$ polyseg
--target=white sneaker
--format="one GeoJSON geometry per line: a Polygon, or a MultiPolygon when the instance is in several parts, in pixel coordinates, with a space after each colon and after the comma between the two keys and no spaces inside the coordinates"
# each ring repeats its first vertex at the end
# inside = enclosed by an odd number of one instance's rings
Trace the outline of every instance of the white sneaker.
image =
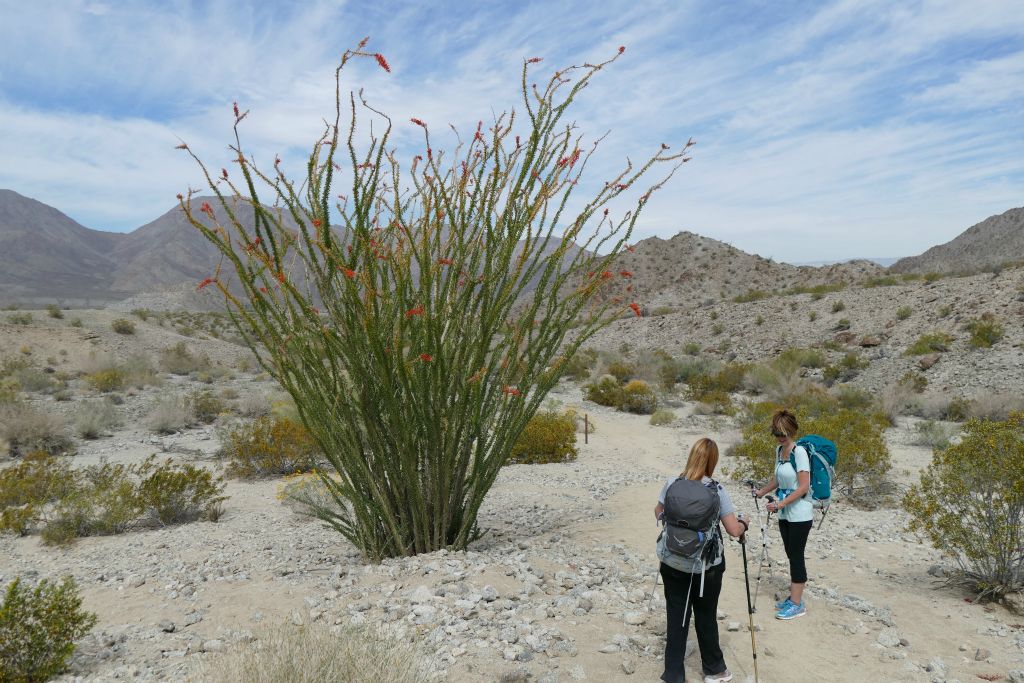
{"type": "Polygon", "coordinates": [[[732,680],[733,676],[727,669],[719,674],[705,676],[704,681],[706,683],[723,683],[732,680]]]}

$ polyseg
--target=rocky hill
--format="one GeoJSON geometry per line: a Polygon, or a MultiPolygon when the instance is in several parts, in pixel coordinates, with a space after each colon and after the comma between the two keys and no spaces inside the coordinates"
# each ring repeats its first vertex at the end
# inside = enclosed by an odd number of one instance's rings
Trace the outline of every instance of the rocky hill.
{"type": "Polygon", "coordinates": [[[900,273],[957,272],[975,272],[998,267],[1009,262],[1018,262],[1024,259],[1024,207],[1011,209],[1000,215],[992,216],[970,228],[949,242],[933,247],[920,255],[899,260],[891,267],[892,271],[900,273]]]}

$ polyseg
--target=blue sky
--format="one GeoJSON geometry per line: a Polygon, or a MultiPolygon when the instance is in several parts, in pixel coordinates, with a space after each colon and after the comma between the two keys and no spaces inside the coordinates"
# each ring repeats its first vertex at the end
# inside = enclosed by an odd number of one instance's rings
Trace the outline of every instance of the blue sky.
{"type": "MultiPolygon", "coordinates": [[[[778,2],[400,2],[120,2],[92,0],[32,3],[0,1],[0,185],[51,204],[90,228],[124,231],[140,226],[171,208],[176,192],[202,184],[194,166],[174,147],[182,138],[216,169],[228,161],[232,100],[252,111],[243,130],[250,151],[266,162],[278,153],[295,172],[333,105],[333,71],[341,52],[369,34],[370,48],[386,55],[394,71],[387,75],[371,61],[355,65],[346,80],[401,123],[416,115],[438,131],[450,123],[464,131],[517,104],[518,73],[524,57],[543,56],[542,71],[612,55],[620,44],[627,52],[580,98],[573,118],[590,138],[611,131],[592,171],[602,181],[628,154],[636,161],[664,142],[677,146],[691,136],[698,141],[692,160],[648,206],[638,228],[637,238],[691,230],[779,260],[800,261],[913,254],[950,239],[987,216],[1024,204],[1024,10],[1018,0],[778,2]]],[[[412,150],[418,130],[400,124],[396,144],[412,150]]]]}

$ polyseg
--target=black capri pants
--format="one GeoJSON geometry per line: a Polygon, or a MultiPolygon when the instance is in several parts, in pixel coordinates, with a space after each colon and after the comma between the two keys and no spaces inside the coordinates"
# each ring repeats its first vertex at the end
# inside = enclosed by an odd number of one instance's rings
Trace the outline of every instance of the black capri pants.
{"type": "Polygon", "coordinates": [[[804,555],[809,533],[813,525],[813,521],[793,522],[787,520],[779,519],[779,527],[788,561],[789,559],[791,583],[802,584],[807,582],[807,574],[804,555]]]}

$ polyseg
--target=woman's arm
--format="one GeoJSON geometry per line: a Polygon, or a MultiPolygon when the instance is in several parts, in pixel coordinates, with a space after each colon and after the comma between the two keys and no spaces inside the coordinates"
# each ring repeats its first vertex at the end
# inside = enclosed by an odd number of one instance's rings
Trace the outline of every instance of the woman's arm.
{"type": "Polygon", "coordinates": [[[768,504],[775,508],[770,511],[777,511],[789,504],[797,501],[804,497],[810,487],[810,473],[807,471],[798,471],[798,487],[791,493],[783,499],[775,503],[768,504]]]}
{"type": "Polygon", "coordinates": [[[730,513],[720,518],[726,531],[730,536],[738,538],[744,534],[747,528],[745,520],[742,521],[738,519],[735,513],[730,513]]]}
{"type": "Polygon", "coordinates": [[[662,515],[664,511],[664,505],[659,502],[656,506],[654,510],[655,519],[660,521],[662,515]]]}

